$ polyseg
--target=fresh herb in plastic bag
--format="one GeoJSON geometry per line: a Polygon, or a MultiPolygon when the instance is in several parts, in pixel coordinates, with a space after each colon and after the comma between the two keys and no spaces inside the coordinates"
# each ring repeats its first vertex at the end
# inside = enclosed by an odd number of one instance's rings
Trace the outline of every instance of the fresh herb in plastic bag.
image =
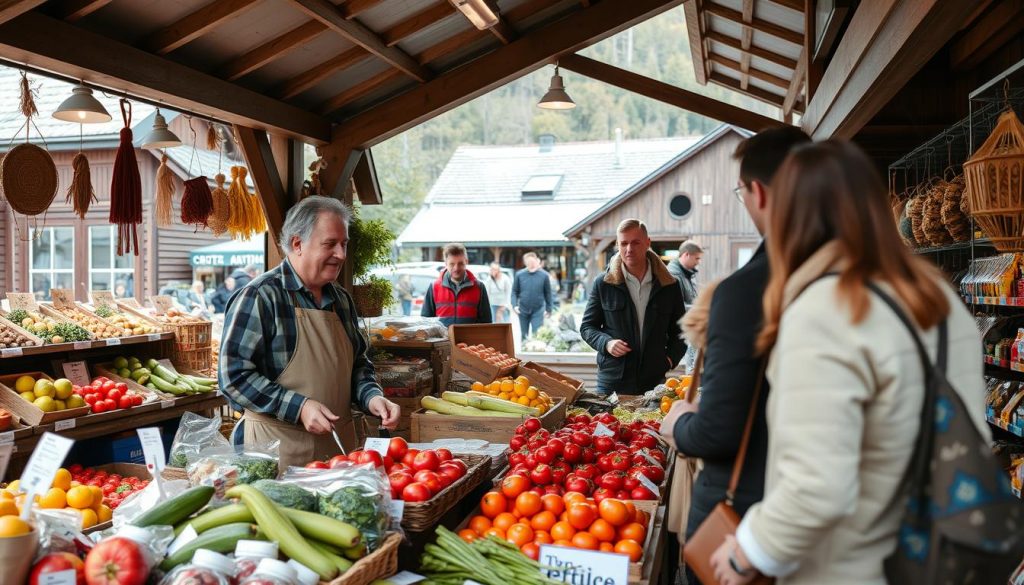
{"type": "Polygon", "coordinates": [[[200,458],[200,453],[207,454],[217,452],[228,453],[232,451],[231,445],[220,432],[221,422],[218,418],[206,418],[191,412],[187,412],[182,415],[170,452],[168,466],[184,468],[200,458]]]}
{"type": "Polygon", "coordinates": [[[366,542],[369,550],[375,550],[382,540],[390,524],[388,505],[381,493],[368,493],[362,488],[358,486],[348,486],[336,490],[328,495],[321,495],[318,502],[320,514],[348,523],[358,528],[366,542]]]}

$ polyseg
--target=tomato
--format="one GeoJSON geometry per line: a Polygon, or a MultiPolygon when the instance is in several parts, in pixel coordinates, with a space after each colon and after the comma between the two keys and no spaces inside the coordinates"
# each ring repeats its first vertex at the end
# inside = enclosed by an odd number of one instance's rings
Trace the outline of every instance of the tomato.
{"type": "Polygon", "coordinates": [[[528,433],[534,433],[542,429],[542,425],[541,420],[535,417],[531,417],[524,421],[523,425],[528,433]]]}
{"type": "Polygon", "coordinates": [[[661,467],[653,465],[646,465],[638,468],[638,472],[643,474],[655,484],[660,484],[665,478],[665,472],[661,467]]]}
{"type": "Polygon", "coordinates": [[[312,469],[327,469],[330,467],[328,463],[323,461],[314,461],[305,465],[305,468],[312,469]]]}
{"type": "Polygon", "coordinates": [[[88,554],[85,561],[85,576],[87,585],[144,585],[149,575],[149,568],[145,557],[139,545],[132,540],[122,537],[113,537],[104,540],[97,544],[88,554]]]}
{"type": "Polygon", "coordinates": [[[115,485],[110,483],[106,483],[101,488],[104,494],[104,495],[108,495],[116,491],[116,487],[115,485]]]}
{"type": "Polygon", "coordinates": [[[94,406],[99,398],[98,394],[94,393],[88,393],[83,398],[87,405],[91,407],[94,406]]]}
{"type": "Polygon", "coordinates": [[[452,453],[449,449],[445,448],[434,449],[434,451],[440,462],[451,461],[454,457],[452,453]]]}
{"type": "Polygon", "coordinates": [[[395,437],[390,439],[387,454],[390,457],[395,461],[401,461],[405,456],[408,451],[408,443],[402,437],[395,437]]]}
{"type": "Polygon", "coordinates": [[[341,467],[350,462],[348,458],[344,455],[336,455],[330,459],[327,463],[325,467],[333,469],[334,468],[341,467]]]}
{"type": "Polygon", "coordinates": [[[540,549],[537,543],[533,542],[529,542],[525,544],[520,548],[522,553],[534,561],[539,561],[540,549]]]}
{"type": "Polygon", "coordinates": [[[542,486],[550,484],[553,480],[553,471],[550,465],[540,463],[531,471],[529,476],[532,482],[537,485],[542,486]]]}
{"type": "Polygon", "coordinates": [[[611,471],[604,474],[599,478],[598,483],[601,487],[616,492],[624,487],[625,474],[620,471],[611,471]]]}
{"type": "Polygon", "coordinates": [[[115,401],[111,399],[107,398],[108,399],[103,400],[105,411],[111,411],[116,409],[117,405],[115,401]]]}
{"type": "Polygon", "coordinates": [[[574,443],[569,443],[564,446],[563,454],[562,455],[566,462],[571,463],[576,463],[582,460],[582,447],[574,443]]]}
{"type": "Polygon", "coordinates": [[[444,462],[442,465],[446,464],[450,466],[454,465],[459,468],[463,475],[468,471],[468,467],[466,463],[461,459],[456,458],[449,461],[444,462]]]}
{"type": "Polygon", "coordinates": [[[556,459],[556,454],[550,449],[545,446],[540,448],[535,451],[534,455],[538,464],[550,464],[556,459]]]}
{"type": "Polygon", "coordinates": [[[435,471],[439,468],[440,461],[436,452],[432,450],[426,450],[417,454],[414,458],[411,467],[417,471],[427,470],[431,471],[435,471]]]}
{"type": "Polygon", "coordinates": [[[135,406],[140,406],[143,404],[144,400],[143,396],[138,394],[133,394],[132,397],[132,405],[135,406]]]}
{"type": "Polygon", "coordinates": [[[409,448],[406,453],[401,462],[411,468],[413,467],[413,462],[415,458],[420,452],[418,449],[409,448]]]}
{"type": "Polygon", "coordinates": [[[439,475],[448,479],[452,484],[462,478],[465,473],[462,468],[450,462],[446,462],[440,465],[438,472],[439,475]]]}
{"type": "Polygon", "coordinates": [[[555,457],[559,457],[563,455],[565,446],[565,441],[561,439],[557,438],[549,439],[546,445],[547,449],[553,453],[555,457]]]}
{"type": "Polygon", "coordinates": [[[597,459],[597,454],[595,450],[590,447],[584,447],[582,450],[582,456],[581,460],[585,463],[594,463],[597,459]]]}
{"type": "Polygon", "coordinates": [[[126,409],[131,408],[133,405],[132,397],[125,395],[126,396],[121,396],[118,402],[119,408],[126,409]]]}
{"type": "Polygon", "coordinates": [[[653,436],[645,432],[640,434],[634,439],[633,443],[643,448],[652,449],[656,449],[658,444],[657,439],[653,436]]]}
{"type": "Polygon", "coordinates": [[[432,495],[428,487],[420,483],[414,482],[404,487],[401,499],[407,502],[421,502],[429,500],[432,496],[432,495]]]}
{"type": "Polygon", "coordinates": [[[514,451],[519,451],[527,446],[527,440],[524,436],[520,435],[514,435],[510,441],[510,448],[514,451]]]}
{"type": "Polygon", "coordinates": [[[603,487],[599,487],[599,488],[595,490],[592,496],[595,502],[595,503],[599,504],[606,499],[615,497],[616,492],[603,487]]]}
{"type": "Polygon", "coordinates": [[[407,486],[415,482],[412,474],[404,471],[390,473],[388,477],[392,493],[392,497],[395,499],[400,499],[406,486],[407,486]]]}
{"type": "Polygon", "coordinates": [[[44,574],[72,570],[76,571],[74,585],[85,585],[84,566],[84,562],[79,558],[73,554],[65,552],[58,552],[45,555],[36,562],[32,568],[29,581],[29,585],[39,585],[42,580],[41,576],[44,574]]]}
{"type": "Polygon", "coordinates": [[[106,380],[102,383],[101,388],[108,396],[110,392],[116,388],[116,384],[110,380],[106,380]]]}
{"type": "Polygon", "coordinates": [[[578,431],[573,433],[571,439],[573,443],[582,447],[587,447],[591,445],[592,441],[592,436],[584,432],[578,431]]]}
{"type": "Polygon", "coordinates": [[[127,383],[119,382],[120,383],[115,383],[115,389],[119,390],[122,394],[124,394],[128,392],[128,387],[127,383]]]}
{"type": "Polygon", "coordinates": [[[593,439],[593,445],[596,451],[603,453],[611,452],[615,447],[615,441],[612,437],[606,436],[599,436],[593,439]]]}
{"type": "Polygon", "coordinates": [[[94,400],[93,404],[91,404],[91,408],[93,413],[99,414],[107,411],[106,402],[105,400],[94,400]]]}
{"type": "Polygon", "coordinates": [[[591,464],[583,464],[577,466],[574,472],[577,476],[590,480],[595,480],[599,474],[599,471],[597,467],[591,464]]]}
{"type": "Polygon", "coordinates": [[[403,471],[403,470],[407,471],[411,471],[411,468],[403,463],[399,462],[400,463],[395,463],[389,468],[389,472],[403,471]]]}
{"type": "Polygon", "coordinates": [[[368,451],[361,451],[358,457],[357,464],[372,464],[376,467],[383,467],[384,463],[383,458],[379,452],[370,450],[368,451]]]}
{"type": "Polygon", "coordinates": [[[552,494],[557,496],[561,496],[564,491],[561,485],[549,485],[544,487],[544,491],[545,495],[550,495],[552,494]]]}
{"type": "Polygon", "coordinates": [[[653,500],[657,497],[649,490],[642,486],[640,486],[633,489],[630,495],[631,499],[638,500],[653,500]]]}
{"type": "Polygon", "coordinates": [[[593,486],[592,482],[588,479],[579,476],[574,474],[570,474],[565,481],[565,490],[570,491],[579,492],[585,495],[588,495],[592,492],[593,486]]]}
{"type": "Polygon", "coordinates": [[[427,470],[419,470],[414,476],[414,482],[422,484],[428,488],[432,495],[440,492],[443,488],[443,486],[439,476],[435,471],[427,470]]]}
{"type": "Polygon", "coordinates": [[[492,491],[485,494],[481,500],[480,506],[482,514],[488,518],[492,519],[502,513],[506,512],[507,508],[507,499],[503,494],[496,491],[492,491]]]}

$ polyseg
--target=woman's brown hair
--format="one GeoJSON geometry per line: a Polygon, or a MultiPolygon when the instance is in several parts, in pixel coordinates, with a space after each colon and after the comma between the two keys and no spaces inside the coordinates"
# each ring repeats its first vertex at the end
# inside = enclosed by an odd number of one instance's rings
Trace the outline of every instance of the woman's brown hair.
{"type": "Polygon", "coordinates": [[[899,300],[922,329],[929,329],[947,316],[950,310],[947,298],[936,283],[941,278],[938,270],[911,252],[900,238],[892,215],[883,181],[873,164],[860,148],[850,142],[832,140],[796,148],[786,159],[772,183],[766,240],[771,274],[764,298],[765,323],[757,343],[759,352],[767,352],[775,344],[783,308],[785,286],[791,275],[825,244],[835,241],[848,266],[839,274],[838,299],[848,303],[852,311],[852,323],[857,324],[865,318],[869,305],[867,281],[884,282],[891,286],[899,300]]]}

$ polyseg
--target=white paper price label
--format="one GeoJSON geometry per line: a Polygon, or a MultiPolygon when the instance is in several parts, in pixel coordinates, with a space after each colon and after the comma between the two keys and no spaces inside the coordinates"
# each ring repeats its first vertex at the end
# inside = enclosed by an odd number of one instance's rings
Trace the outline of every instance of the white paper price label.
{"type": "Polygon", "coordinates": [[[34,293],[20,293],[8,292],[7,296],[11,310],[24,309],[22,310],[37,312],[39,309],[34,293]]]}
{"type": "Polygon", "coordinates": [[[198,538],[198,532],[189,524],[173,542],[172,542],[167,551],[168,555],[172,555],[189,543],[197,538],[198,538]]]}
{"type": "Polygon", "coordinates": [[[152,334],[148,334],[147,336],[147,340],[151,342],[160,340],[162,334],[158,333],[154,333],[152,334]]]}
{"type": "Polygon", "coordinates": [[[548,569],[541,569],[541,573],[552,579],[573,584],[610,585],[627,585],[629,575],[629,556],[623,555],[549,545],[541,545],[539,563],[548,569]]]}
{"type": "Polygon", "coordinates": [[[112,338],[105,339],[107,347],[108,346],[116,346],[121,345],[121,339],[116,337],[112,338]]]}
{"type": "Polygon", "coordinates": [[[616,392],[611,393],[607,398],[608,402],[612,404],[613,405],[617,405],[619,402],[619,398],[616,392]]]}
{"type": "MultiPolygon", "coordinates": [[[[28,493],[27,501],[33,501],[35,495],[45,492],[49,488],[56,473],[74,443],[73,439],[63,437],[46,431],[41,437],[31,455],[24,471],[21,476],[20,486],[28,493]]],[[[22,515],[22,519],[28,519],[32,506],[25,506],[22,515]]]]}
{"type": "Polygon", "coordinates": [[[107,290],[108,291],[92,291],[91,295],[93,303],[96,307],[105,305],[112,308],[116,307],[115,297],[111,291],[107,290]]]}
{"type": "Polygon", "coordinates": [[[393,585],[412,585],[426,579],[426,577],[407,571],[403,571],[387,579],[387,581],[393,585]]]}
{"type": "Polygon", "coordinates": [[[14,431],[9,431],[0,433],[0,445],[13,444],[14,440],[14,431]]]}
{"type": "Polygon", "coordinates": [[[390,442],[390,438],[380,438],[371,437],[367,438],[364,446],[364,450],[369,451],[377,451],[382,457],[387,455],[390,442]]]}
{"type": "Polygon", "coordinates": [[[6,358],[13,357],[18,357],[23,355],[23,348],[19,347],[12,348],[5,348],[0,351],[0,357],[6,358]]]}
{"type": "Polygon", "coordinates": [[[175,403],[173,399],[171,400],[167,400],[161,401],[161,409],[165,409],[173,407],[175,403]]]}
{"type": "Polygon", "coordinates": [[[89,349],[93,346],[91,341],[81,341],[79,342],[74,342],[74,350],[82,350],[89,349]]]}
{"type": "Polygon", "coordinates": [[[62,363],[62,368],[66,378],[70,380],[74,385],[81,386],[86,386],[90,384],[90,380],[88,367],[85,361],[74,361],[62,363]]]}
{"type": "Polygon", "coordinates": [[[76,571],[73,569],[49,573],[43,573],[38,576],[38,580],[35,582],[39,585],[76,585],[77,581],[76,571]]]}
{"type": "Polygon", "coordinates": [[[656,466],[661,467],[661,463],[656,459],[652,457],[646,449],[641,449],[643,450],[638,451],[647,461],[656,466]]]}
{"type": "Polygon", "coordinates": [[[612,430],[602,423],[598,422],[594,432],[594,436],[613,436],[616,434],[612,430]]]}
{"type": "Polygon", "coordinates": [[[402,500],[392,500],[391,505],[391,516],[400,522],[404,517],[404,512],[405,502],[402,500]]]}
{"type": "Polygon", "coordinates": [[[55,431],[59,432],[61,431],[73,429],[76,427],[76,419],[68,419],[60,420],[55,422],[55,431]]]}
{"type": "Polygon", "coordinates": [[[14,452],[14,446],[10,444],[0,445],[0,477],[3,477],[6,472],[11,456],[14,452]]]}
{"type": "Polygon", "coordinates": [[[166,462],[163,442],[159,427],[146,427],[137,429],[143,451],[147,468],[153,476],[157,476],[163,471],[166,462]]]}
{"type": "Polygon", "coordinates": [[[637,477],[641,485],[647,489],[653,494],[660,499],[660,491],[659,487],[655,484],[647,477],[642,473],[637,473],[637,477]]]}

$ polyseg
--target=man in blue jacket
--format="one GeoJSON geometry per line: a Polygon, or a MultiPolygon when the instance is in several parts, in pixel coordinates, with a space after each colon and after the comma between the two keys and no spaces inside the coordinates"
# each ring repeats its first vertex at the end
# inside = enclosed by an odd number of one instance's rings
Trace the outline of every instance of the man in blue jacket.
{"type": "Polygon", "coordinates": [[[544,318],[551,315],[553,307],[553,301],[549,274],[541,268],[541,261],[535,252],[527,252],[523,257],[526,268],[520,270],[515,274],[511,295],[511,302],[514,310],[519,317],[521,329],[521,338],[524,342],[528,336],[528,331],[532,327],[534,335],[542,325],[544,318]]]}

